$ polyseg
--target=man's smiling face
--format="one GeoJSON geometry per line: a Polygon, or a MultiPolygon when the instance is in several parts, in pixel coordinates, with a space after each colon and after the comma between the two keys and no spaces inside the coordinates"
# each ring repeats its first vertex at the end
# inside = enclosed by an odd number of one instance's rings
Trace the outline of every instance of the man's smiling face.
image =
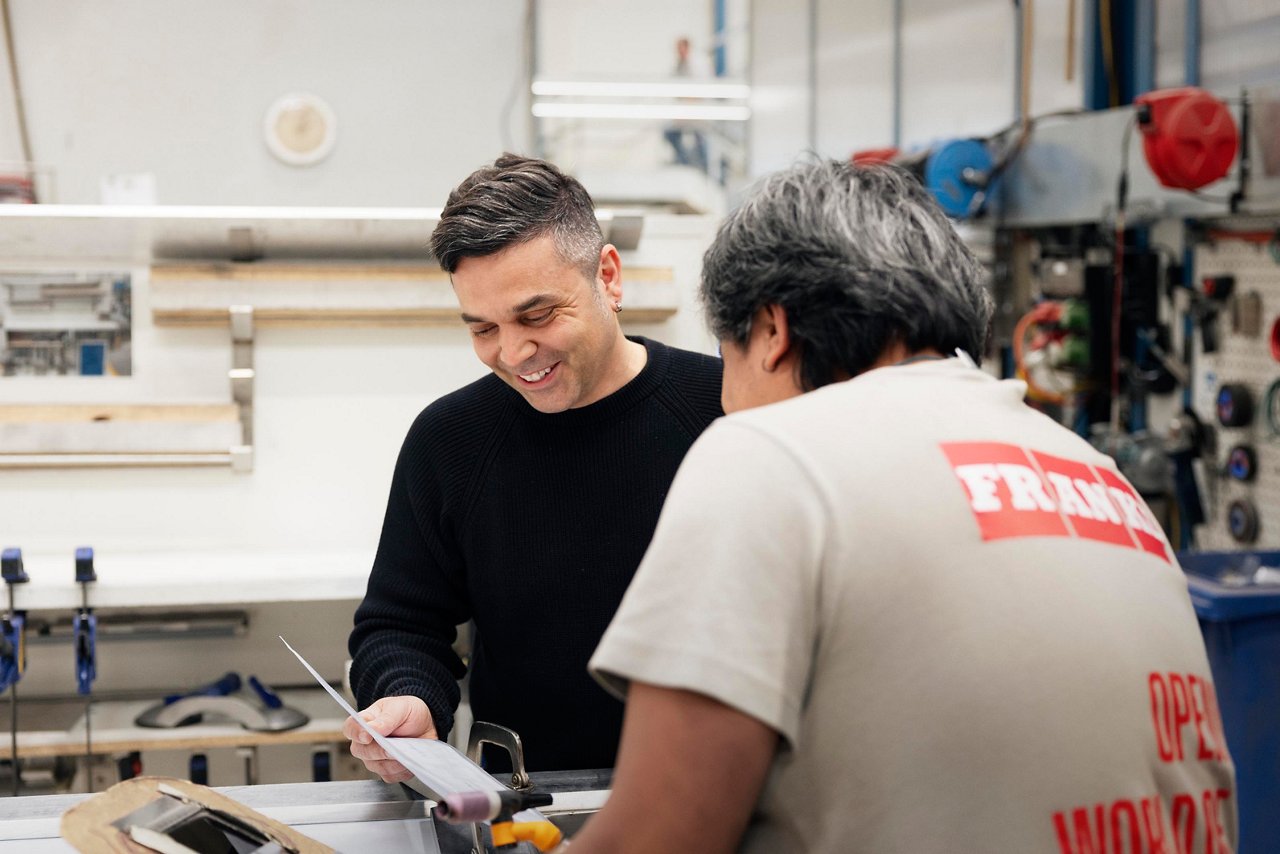
{"type": "Polygon", "coordinates": [[[594,277],[562,258],[551,236],[546,235],[509,247],[490,256],[463,258],[451,276],[464,322],[468,325],[476,352],[481,361],[540,412],[553,413],[594,403],[616,389],[613,380],[621,369],[622,337],[611,305],[622,294],[616,250],[606,245],[594,277]]]}

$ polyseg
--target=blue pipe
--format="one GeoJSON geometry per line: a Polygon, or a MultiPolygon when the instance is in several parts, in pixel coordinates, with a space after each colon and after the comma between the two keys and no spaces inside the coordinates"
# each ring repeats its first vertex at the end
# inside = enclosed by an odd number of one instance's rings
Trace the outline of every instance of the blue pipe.
{"type": "Polygon", "coordinates": [[[1201,4],[1200,0],[1186,0],[1185,31],[1184,78],[1186,86],[1199,86],[1201,82],[1201,45],[1202,35],[1201,4]]]}
{"type": "Polygon", "coordinates": [[[1139,95],[1155,89],[1156,53],[1156,15],[1155,0],[1135,0],[1132,12],[1132,29],[1130,43],[1133,49],[1132,56],[1132,73],[1130,77],[1130,90],[1125,101],[1130,102],[1139,95]]]}
{"type": "Polygon", "coordinates": [[[725,41],[727,28],[726,24],[727,18],[727,0],[714,0],[713,8],[714,22],[714,74],[718,77],[725,76],[727,72],[726,49],[725,41]]]}
{"type": "Polygon", "coordinates": [[[1082,48],[1082,63],[1083,105],[1087,110],[1101,110],[1110,108],[1110,95],[1103,52],[1100,19],[1100,0],[1084,0],[1083,7],[1082,48]]]}

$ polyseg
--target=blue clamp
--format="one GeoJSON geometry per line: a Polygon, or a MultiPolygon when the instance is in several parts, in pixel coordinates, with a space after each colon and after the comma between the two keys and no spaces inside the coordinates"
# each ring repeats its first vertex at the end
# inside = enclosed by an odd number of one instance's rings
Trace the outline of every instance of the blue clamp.
{"type": "Polygon", "coordinates": [[[75,580],[82,585],[84,596],[84,604],[78,609],[73,621],[73,630],[77,686],[78,693],[82,695],[91,694],[91,686],[96,677],[96,617],[87,604],[87,584],[98,580],[94,568],[94,553],[92,548],[82,547],[75,550],[75,580]]]}
{"type": "Polygon", "coordinates": [[[90,613],[78,613],[73,620],[75,642],[77,690],[80,695],[88,695],[91,691],[91,686],[96,677],[96,616],[90,613]]]}
{"type": "Polygon", "coordinates": [[[0,691],[6,690],[19,681],[25,669],[25,615],[18,613],[6,615],[0,623],[0,691]]]}
{"type": "MultiPolygon", "coordinates": [[[[18,683],[23,674],[26,664],[25,651],[25,612],[14,610],[5,614],[0,624],[0,692],[18,683]]],[[[12,586],[30,581],[24,568],[21,549],[10,547],[0,552],[0,576],[10,588],[10,602],[12,602],[12,586]]]]}
{"type": "Polygon", "coordinates": [[[29,581],[29,577],[24,569],[21,549],[10,547],[0,552],[0,575],[5,583],[12,585],[13,584],[25,583],[29,581]]]}
{"type": "Polygon", "coordinates": [[[75,581],[82,584],[96,582],[97,578],[94,566],[94,550],[90,547],[80,547],[75,550],[75,581]]]}
{"type": "Polygon", "coordinates": [[[163,701],[164,705],[169,705],[187,697],[196,696],[224,696],[229,695],[239,690],[241,686],[241,679],[238,673],[228,672],[218,680],[195,689],[185,694],[177,694],[166,696],[163,701]]]}
{"type": "Polygon", "coordinates": [[[277,709],[283,707],[283,703],[280,697],[258,680],[256,676],[250,675],[248,679],[248,683],[258,696],[266,707],[270,709],[277,709]]]}

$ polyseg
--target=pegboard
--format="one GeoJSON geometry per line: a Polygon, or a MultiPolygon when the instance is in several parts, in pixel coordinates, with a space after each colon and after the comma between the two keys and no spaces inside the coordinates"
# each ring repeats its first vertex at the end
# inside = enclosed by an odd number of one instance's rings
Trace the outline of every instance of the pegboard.
{"type": "Polygon", "coordinates": [[[1208,277],[1229,275],[1235,277],[1234,290],[1218,317],[1218,351],[1204,354],[1199,333],[1192,384],[1193,408],[1202,421],[1216,430],[1215,459],[1206,459],[1201,478],[1207,520],[1197,531],[1197,547],[1203,550],[1280,549],[1280,436],[1273,435],[1265,415],[1265,394],[1271,383],[1280,378],[1280,364],[1270,355],[1270,331],[1280,314],[1280,267],[1266,244],[1236,239],[1220,239],[1195,249],[1195,273],[1198,284],[1208,277]],[[1247,386],[1253,401],[1253,418],[1243,427],[1224,427],[1218,420],[1216,402],[1219,387],[1226,382],[1247,386]],[[1248,499],[1256,509],[1259,520],[1257,541],[1247,545],[1233,539],[1227,528],[1227,508],[1234,499],[1248,499]],[[1258,335],[1247,335],[1233,329],[1233,302],[1254,292],[1261,298],[1262,307],[1258,335]],[[1250,445],[1257,455],[1257,474],[1251,482],[1242,482],[1225,475],[1230,448],[1240,444],[1250,445]]]}

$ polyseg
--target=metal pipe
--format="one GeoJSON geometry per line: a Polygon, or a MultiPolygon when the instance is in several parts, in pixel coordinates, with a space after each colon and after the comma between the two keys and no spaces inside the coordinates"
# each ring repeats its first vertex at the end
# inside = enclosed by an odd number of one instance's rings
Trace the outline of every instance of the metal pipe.
{"type": "MultiPolygon", "coordinates": [[[[531,91],[532,82],[537,79],[538,65],[537,12],[537,0],[526,0],[525,30],[526,62],[526,91],[531,91]]],[[[542,121],[533,115],[531,108],[528,114],[529,136],[533,149],[534,157],[545,158],[546,154],[545,138],[542,132],[542,121]]]]}
{"type": "Polygon", "coordinates": [[[1199,86],[1201,82],[1201,41],[1202,35],[1201,4],[1200,0],[1186,0],[1184,50],[1184,83],[1189,86],[1199,86]]]}
{"type": "Polygon", "coordinates": [[[714,76],[723,77],[727,72],[726,32],[727,14],[727,0],[714,0],[713,14],[714,42],[714,76]]]}
{"type": "Polygon", "coordinates": [[[817,152],[818,116],[818,0],[809,0],[808,63],[809,110],[808,123],[808,147],[810,151],[817,152]]]}
{"type": "Polygon", "coordinates": [[[1135,0],[1133,15],[1133,64],[1130,96],[1125,102],[1131,101],[1139,95],[1155,89],[1156,53],[1156,15],[1155,0],[1135,0]]]}
{"type": "Polygon", "coordinates": [[[1015,122],[1021,122],[1024,118],[1024,92],[1027,82],[1024,77],[1024,59],[1026,35],[1026,10],[1024,4],[1025,0],[1014,0],[1014,44],[1015,48],[1014,65],[1015,69],[1013,118],[1015,122]]]}
{"type": "Polygon", "coordinates": [[[903,48],[902,39],[903,17],[903,0],[893,0],[892,37],[892,111],[892,139],[894,148],[902,148],[902,104],[903,82],[903,48]]]}
{"type": "Polygon", "coordinates": [[[10,9],[8,0],[0,0],[0,15],[3,19],[4,35],[12,90],[15,103],[15,110],[23,156],[28,166],[33,162],[32,153],[23,97],[12,32],[10,9]]]}

